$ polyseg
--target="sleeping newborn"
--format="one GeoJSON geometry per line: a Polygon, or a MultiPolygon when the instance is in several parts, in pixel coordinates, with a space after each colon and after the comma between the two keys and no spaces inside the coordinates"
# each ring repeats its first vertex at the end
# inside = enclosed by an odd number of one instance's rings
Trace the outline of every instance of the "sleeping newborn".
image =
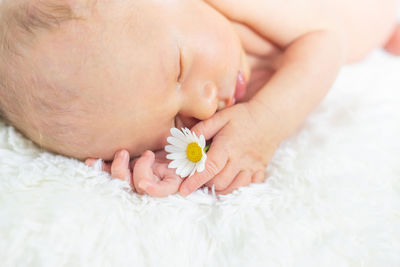
{"type": "Polygon", "coordinates": [[[386,44],[391,53],[399,53],[399,31],[395,23],[397,2],[393,0],[347,1],[292,1],[281,5],[279,1],[252,0],[248,1],[216,0],[129,0],[125,1],[79,0],[2,0],[0,12],[1,25],[0,108],[2,117],[41,147],[54,152],[86,161],[90,166],[97,157],[110,162],[103,167],[116,178],[129,179],[136,191],[156,196],[164,196],[178,192],[185,196],[202,186],[215,186],[216,193],[225,194],[253,182],[263,182],[265,178],[264,170],[280,143],[296,130],[329,90],[342,65],[362,59],[371,50],[386,44]],[[212,141],[204,171],[184,180],[175,174],[175,170],[167,168],[168,161],[163,150],[172,127],[186,127],[212,141]]]}

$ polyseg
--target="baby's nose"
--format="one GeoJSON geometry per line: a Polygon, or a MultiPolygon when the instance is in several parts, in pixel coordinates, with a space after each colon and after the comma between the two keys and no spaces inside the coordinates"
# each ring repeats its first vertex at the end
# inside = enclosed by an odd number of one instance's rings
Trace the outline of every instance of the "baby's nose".
{"type": "Polygon", "coordinates": [[[218,107],[219,96],[219,92],[217,86],[212,82],[206,82],[208,83],[193,86],[186,90],[183,90],[184,95],[183,106],[180,113],[186,116],[195,118],[199,120],[205,120],[209,118],[214,115],[218,107]]]}
{"type": "Polygon", "coordinates": [[[218,109],[217,111],[224,109],[224,108],[229,107],[235,104],[235,100],[234,97],[231,97],[231,98],[223,100],[220,100],[218,103],[218,109]]]}

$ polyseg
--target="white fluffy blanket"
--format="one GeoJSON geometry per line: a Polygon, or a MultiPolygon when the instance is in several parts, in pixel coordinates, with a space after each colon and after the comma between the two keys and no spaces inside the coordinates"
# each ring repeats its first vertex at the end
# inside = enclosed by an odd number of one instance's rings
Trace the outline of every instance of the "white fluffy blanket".
{"type": "Polygon", "coordinates": [[[281,145],[267,169],[268,177],[265,183],[242,188],[229,195],[217,197],[206,190],[196,192],[186,198],[176,195],[165,198],[154,198],[130,193],[126,182],[110,178],[109,174],[86,166],[81,162],[41,151],[12,128],[0,123],[0,266],[156,266],[212,266],[386,266],[400,266],[400,60],[381,51],[377,51],[363,62],[344,68],[326,99],[310,116],[299,131],[281,145]]]}

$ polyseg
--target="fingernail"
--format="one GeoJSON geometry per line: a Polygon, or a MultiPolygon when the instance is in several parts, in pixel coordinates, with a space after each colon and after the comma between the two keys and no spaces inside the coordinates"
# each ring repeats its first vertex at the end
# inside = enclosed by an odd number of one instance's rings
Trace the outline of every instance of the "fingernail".
{"type": "Polygon", "coordinates": [[[129,154],[127,153],[125,152],[127,151],[121,151],[120,154],[121,159],[126,159],[129,154]]]}

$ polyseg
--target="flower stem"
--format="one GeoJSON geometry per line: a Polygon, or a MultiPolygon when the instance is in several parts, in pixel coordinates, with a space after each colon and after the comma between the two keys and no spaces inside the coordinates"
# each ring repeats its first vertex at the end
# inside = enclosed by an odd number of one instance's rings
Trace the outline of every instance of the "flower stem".
{"type": "Polygon", "coordinates": [[[205,146],[204,151],[207,153],[210,147],[210,144],[209,144],[205,146]]]}

